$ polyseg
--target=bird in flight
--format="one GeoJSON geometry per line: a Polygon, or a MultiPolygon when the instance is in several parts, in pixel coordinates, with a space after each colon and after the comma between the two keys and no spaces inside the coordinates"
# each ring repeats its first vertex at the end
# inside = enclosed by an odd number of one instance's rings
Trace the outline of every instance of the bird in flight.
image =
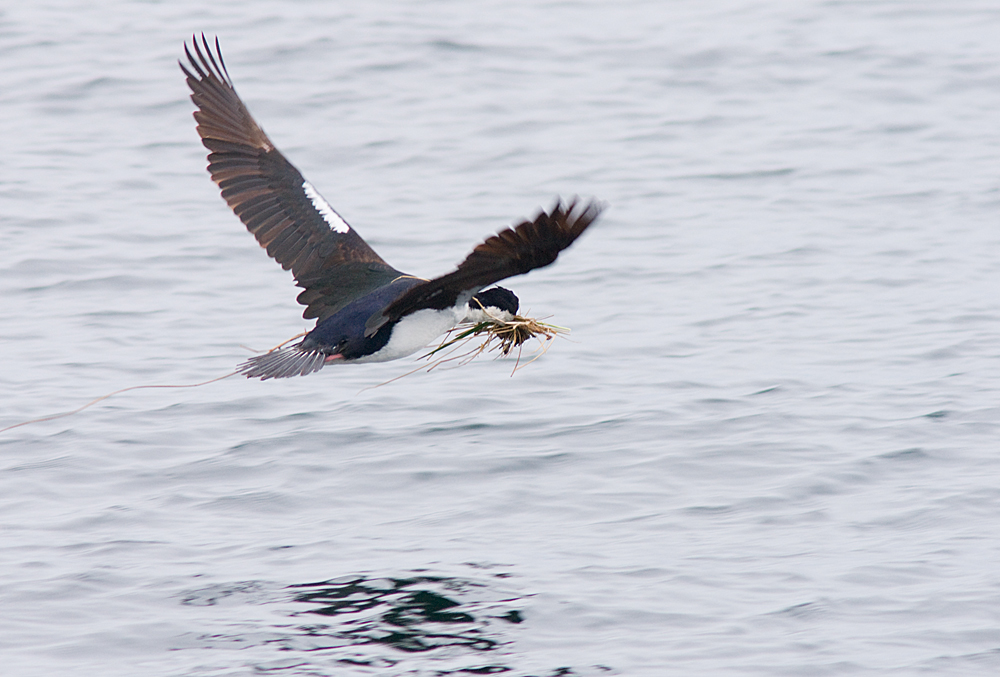
{"type": "Polygon", "coordinates": [[[236,93],[224,63],[217,37],[214,52],[204,34],[192,39],[193,52],[184,44],[188,65],[179,62],[192,93],[198,132],[208,152],[208,171],[230,207],[274,260],[291,273],[302,290],[296,300],[306,307],[302,317],[318,321],[299,343],[250,358],[237,369],[249,378],[282,378],[310,374],[333,362],[383,362],[409,356],[459,324],[487,316],[509,318],[517,313],[519,303],[515,294],[501,287],[486,288],[498,282],[553,263],[599,216],[604,205],[596,201],[557,202],[553,208],[490,237],[480,244],[450,273],[428,280],[406,274],[390,266],[362,239],[272,143],[236,93]]]}

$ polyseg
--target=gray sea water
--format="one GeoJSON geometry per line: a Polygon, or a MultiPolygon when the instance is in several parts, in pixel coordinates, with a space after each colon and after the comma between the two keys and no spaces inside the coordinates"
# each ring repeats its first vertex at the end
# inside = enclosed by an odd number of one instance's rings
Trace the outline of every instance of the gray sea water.
{"type": "Polygon", "coordinates": [[[447,273],[483,237],[564,195],[596,196],[611,205],[603,219],[554,266],[508,282],[529,312],[573,331],[513,377],[514,360],[482,360],[378,385],[420,366],[414,361],[326,369],[311,377],[264,383],[233,378],[199,388],[128,391],[76,415],[0,433],[0,671],[4,676],[328,676],[996,675],[1000,668],[1000,7],[988,0],[501,2],[64,2],[6,2],[0,13],[0,427],[75,408],[104,393],[133,385],[197,383],[227,373],[254,349],[267,348],[306,328],[290,276],[269,260],[226,207],[209,179],[177,60],[193,32],[218,35],[237,89],[274,142],[387,261],[415,275],[447,273]]]}

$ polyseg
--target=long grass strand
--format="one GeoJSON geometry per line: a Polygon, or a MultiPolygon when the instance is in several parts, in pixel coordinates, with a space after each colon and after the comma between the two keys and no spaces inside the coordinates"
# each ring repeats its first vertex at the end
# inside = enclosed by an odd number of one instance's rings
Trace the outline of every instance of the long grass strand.
{"type": "Polygon", "coordinates": [[[168,385],[142,385],[123,388],[101,396],[71,411],[61,413],[33,419],[17,423],[0,429],[1,433],[26,425],[59,419],[76,414],[100,402],[118,394],[133,390],[146,389],[190,388],[203,386],[237,375],[240,371],[235,371],[200,383],[192,384],[168,385]]]}

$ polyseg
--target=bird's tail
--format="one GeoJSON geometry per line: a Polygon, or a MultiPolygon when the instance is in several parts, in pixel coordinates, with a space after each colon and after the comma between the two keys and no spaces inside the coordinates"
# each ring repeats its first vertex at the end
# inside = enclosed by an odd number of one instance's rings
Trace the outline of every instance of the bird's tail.
{"type": "Polygon", "coordinates": [[[292,346],[276,349],[264,354],[254,356],[237,366],[237,372],[244,374],[249,378],[260,378],[264,380],[275,378],[286,378],[296,376],[302,376],[321,370],[329,356],[323,352],[303,348],[301,342],[292,346]]]}

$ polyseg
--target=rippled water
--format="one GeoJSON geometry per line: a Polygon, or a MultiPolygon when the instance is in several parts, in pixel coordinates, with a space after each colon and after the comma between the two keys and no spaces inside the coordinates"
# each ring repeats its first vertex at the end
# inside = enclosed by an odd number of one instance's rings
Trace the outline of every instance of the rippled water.
{"type": "Polygon", "coordinates": [[[193,383],[225,374],[253,348],[266,348],[304,329],[290,277],[264,255],[222,202],[207,175],[177,59],[193,31],[219,35],[236,86],[277,145],[390,263],[418,275],[446,272],[482,237],[562,195],[595,195],[611,204],[604,218],[553,267],[509,282],[527,309],[574,332],[512,378],[513,360],[481,360],[376,386],[418,366],[411,361],[348,367],[279,383],[230,379],[195,389],[129,391],[76,415],[0,433],[0,650],[4,675],[475,675],[715,675],[996,674],[1000,668],[1000,302],[1000,127],[1000,9],[990,2],[813,2],[271,3],[24,3],[0,11],[0,215],[5,250],[0,262],[0,426],[77,407],[100,394],[132,385],[193,383]]]}

